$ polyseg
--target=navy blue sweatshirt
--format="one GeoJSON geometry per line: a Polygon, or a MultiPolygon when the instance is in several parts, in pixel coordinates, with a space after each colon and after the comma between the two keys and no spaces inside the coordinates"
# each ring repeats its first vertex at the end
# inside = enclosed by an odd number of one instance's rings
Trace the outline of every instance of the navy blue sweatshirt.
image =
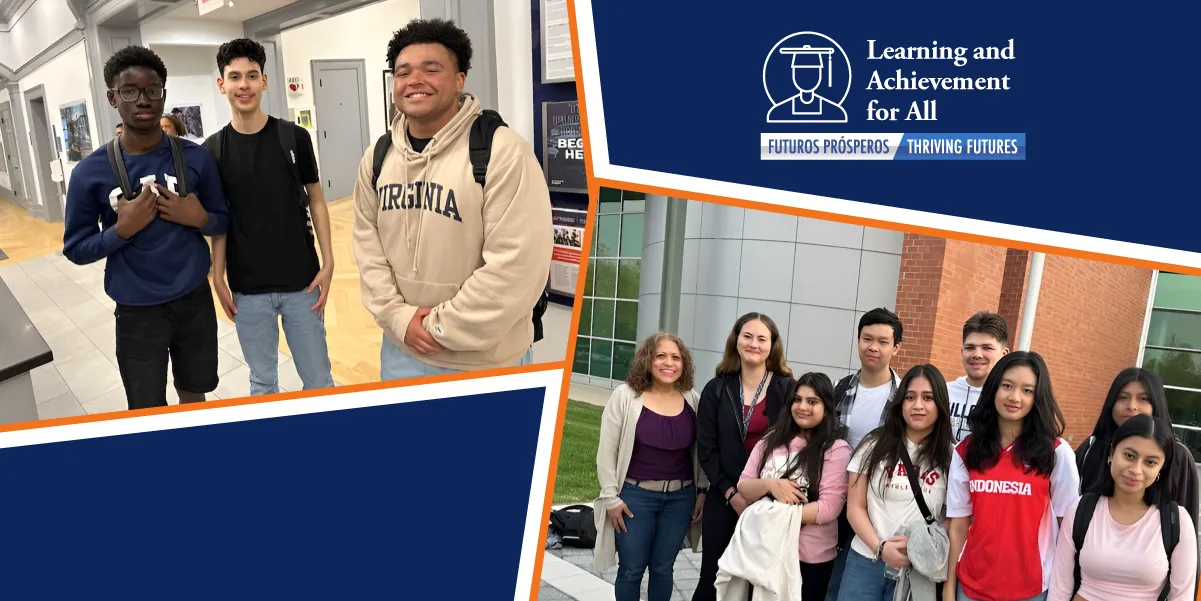
{"type": "MultiPolygon", "coordinates": [[[[229,216],[217,165],[211,155],[198,144],[179,138],[188,172],[187,179],[189,191],[196,194],[209,216],[206,227],[198,229],[174,223],[157,216],[144,228],[127,241],[120,239],[115,232],[117,199],[121,193],[116,175],[109,165],[106,146],[102,146],[79,163],[72,171],[67,195],[63,255],[75,264],[84,265],[106,258],[105,291],[116,303],[133,306],[159,305],[181,298],[206,280],[210,265],[210,251],[203,237],[226,234],[229,216]]],[[[131,154],[121,149],[132,188],[139,190],[139,181],[158,183],[175,192],[175,169],[168,138],[164,133],[159,146],[143,154],[131,154]]]]}

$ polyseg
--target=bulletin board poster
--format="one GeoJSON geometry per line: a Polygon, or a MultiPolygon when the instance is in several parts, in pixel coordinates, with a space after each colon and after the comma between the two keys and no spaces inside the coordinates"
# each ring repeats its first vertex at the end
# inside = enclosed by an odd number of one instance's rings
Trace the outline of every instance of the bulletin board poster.
{"type": "Polygon", "coordinates": [[[553,292],[564,295],[574,297],[578,280],[587,212],[568,209],[552,209],[552,218],[554,237],[550,283],[550,287],[553,292]]]}
{"type": "Polygon", "coordinates": [[[586,194],[587,190],[587,183],[581,123],[578,101],[543,102],[543,131],[544,137],[543,162],[549,189],[555,191],[586,194]]]}

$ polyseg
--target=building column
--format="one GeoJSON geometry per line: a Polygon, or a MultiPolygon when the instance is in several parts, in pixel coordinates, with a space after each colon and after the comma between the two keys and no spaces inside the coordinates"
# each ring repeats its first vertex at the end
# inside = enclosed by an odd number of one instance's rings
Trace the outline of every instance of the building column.
{"type": "Polygon", "coordinates": [[[679,325],[685,232],[687,201],[679,198],[667,198],[666,221],[664,231],[662,282],[658,329],[675,334],[679,334],[679,325]]]}

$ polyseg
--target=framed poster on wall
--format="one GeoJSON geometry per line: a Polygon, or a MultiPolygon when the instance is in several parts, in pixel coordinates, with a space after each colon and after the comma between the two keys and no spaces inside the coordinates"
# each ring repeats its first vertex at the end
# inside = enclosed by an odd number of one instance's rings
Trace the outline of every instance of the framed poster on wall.
{"type": "Polygon", "coordinates": [[[383,74],[383,89],[385,106],[384,110],[386,117],[386,123],[389,128],[396,113],[396,109],[393,99],[393,71],[384,69],[383,74]]]}
{"type": "Polygon", "coordinates": [[[78,162],[93,152],[94,146],[91,138],[90,127],[90,121],[86,101],[80,100],[60,106],[60,110],[62,141],[57,136],[53,136],[58,153],[66,153],[68,162],[78,162]]]}
{"type": "Polygon", "coordinates": [[[542,84],[569,82],[575,81],[573,52],[567,4],[566,0],[540,0],[540,24],[542,71],[542,84]]]}
{"type": "Polygon", "coordinates": [[[587,183],[582,134],[578,101],[543,102],[543,167],[546,173],[548,186],[551,191],[587,194],[587,183]]]}
{"type": "Polygon", "coordinates": [[[578,278],[582,247],[587,215],[587,211],[553,208],[552,215],[554,246],[553,245],[550,284],[551,291],[566,296],[574,297],[578,278]]]}

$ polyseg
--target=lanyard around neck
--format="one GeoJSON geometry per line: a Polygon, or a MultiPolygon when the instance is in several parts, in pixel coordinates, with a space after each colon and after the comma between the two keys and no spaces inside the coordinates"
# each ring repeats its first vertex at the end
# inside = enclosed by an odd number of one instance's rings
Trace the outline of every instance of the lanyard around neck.
{"type": "MultiPolygon", "coordinates": [[[[744,441],[748,433],[749,422],[753,414],[765,384],[771,372],[765,372],[765,373],[759,384],[751,403],[749,410],[744,413],[741,423],[741,431],[744,441]]],[[[739,391],[740,409],[745,406],[744,389],[740,376],[738,389],[739,391]]]]}

